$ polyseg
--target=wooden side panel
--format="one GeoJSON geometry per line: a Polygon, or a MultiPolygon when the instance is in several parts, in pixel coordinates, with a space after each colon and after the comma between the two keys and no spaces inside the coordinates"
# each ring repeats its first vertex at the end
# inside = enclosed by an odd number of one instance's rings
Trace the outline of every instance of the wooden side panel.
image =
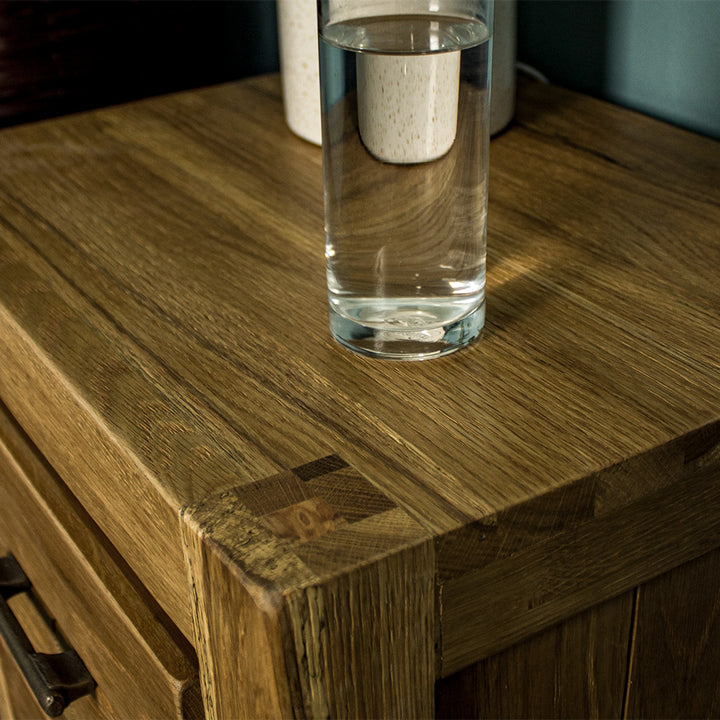
{"type": "Polygon", "coordinates": [[[531,638],[438,682],[436,688],[437,717],[450,719],[469,718],[606,718],[622,716],[634,598],[632,591],[582,613],[531,638]]]}
{"type": "Polygon", "coordinates": [[[717,480],[720,469],[720,424],[713,423],[675,441],[496,516],[493,523],[475,523],[438,543],[442,617],[442,676],[448,676],[478,660],[498,652],[555,623],[623,593],[656,576],[720,546],[720,497],[717,480]],[[464,560],[458,551],[463,546],[469,550],[464,560]]]}
{"type": "Polygon", "coordinates": [[[720,717],[720,551],[715,550],[640,587],[637,615],[637,627],[628,700],[628,717],[643,718],[697,718],[720,717]]]}
{"type": "Polygon", "coordinates": [[[269,593],[261,597],[253,596],[226,558],[215,546],[189,531],[185,537],[196,630],[196,642],[200,663],[202,690],[207,720],[219,720],[223,718],[280,718],[293,716],[291,697],[285,676],[281,627],[280,598],[269,593]]]}
{"type": "Polygon", "coordinates": [[[290,597],[288,606],[306,715],[313,718],[427,718],[433,715],[433,693],[435,673],[433,556],[429,542],[386,558],[349,574],[340,576],[323,586],[309,588],[290,597]]]}
{"type": "Polygon", "coordinates": [[[289,717],[430,717],[434,710],[433,691],[435,675],[435,549],[418,524],[339,457],[329,456],[251,484],[218,494],[186,509],[183,515],[188,573],[207,718],[289,717]]]}

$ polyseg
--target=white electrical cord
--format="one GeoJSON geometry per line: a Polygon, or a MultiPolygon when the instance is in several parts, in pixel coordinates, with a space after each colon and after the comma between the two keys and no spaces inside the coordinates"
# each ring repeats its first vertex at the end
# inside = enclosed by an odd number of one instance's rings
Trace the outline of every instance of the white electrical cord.
{"type": "Polygon", "coordinates": [[[521,72],[545,84],[550,84],[549,79],[541,72],[535,68],[525,63],[521,62],[516,62],[516,69],[521,72]]]}

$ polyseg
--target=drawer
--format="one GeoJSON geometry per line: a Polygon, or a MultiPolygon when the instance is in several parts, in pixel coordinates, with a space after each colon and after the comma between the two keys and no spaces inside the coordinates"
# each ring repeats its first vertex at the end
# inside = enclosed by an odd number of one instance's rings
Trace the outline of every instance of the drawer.
{"type": "MultiPolygon", "coordinates": [[[[13,596],[8,603],[37,652],[53,653],[69,646],[76,652],[96,683],[91,693],[69,703],[63,718],[203,718],[195,651],[174,626],[46,461],[4,408],[0,404],[0,556],[13,555],[31,583],[30,590],[13,596]]],[[[5,642],[0,637],[0,695],[0,717],[44,717],[42,710],[30,691],[5,642]]]]}
{"type": "MultiPolygon", "coordinates": [[[[0,719],[19,718],[25,719],[45,717],[40,711],[37,700],[25,681],[20,669],[4,643],[0,639],[0,719]]],[[[26,631],[36,652],[57,653],[65,649],[49,626],[47,618],[30,594],[24,593],[12,598],[10,603],[12,610],[26,631]]],[[[101,714],[101,709],[93,697],[89,695],[77,699],[69,705],[63,717],[68,719],[97,720],[107,717],[101,714]]],[[[6,548],[0,548],[4,556],[6,548]]]]}

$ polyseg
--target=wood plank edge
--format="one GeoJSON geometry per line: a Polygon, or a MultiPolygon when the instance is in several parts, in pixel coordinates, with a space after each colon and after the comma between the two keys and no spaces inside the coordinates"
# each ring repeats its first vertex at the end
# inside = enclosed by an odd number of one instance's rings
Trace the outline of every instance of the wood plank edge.
{"type": "Polygon", "coordinates": [[[445,677],[599,602],[616,596],[720,546],[720,493],[717,482],[720,468],[717,446],[700,456],[688,458],[693,469],[689,477],[660,489],[610,513],[586,521],[480,569],[446,581],[440,587],[442,650],[439,676],[445,677]],[[496,618],[491,624],[485,617],[496,618]]]}

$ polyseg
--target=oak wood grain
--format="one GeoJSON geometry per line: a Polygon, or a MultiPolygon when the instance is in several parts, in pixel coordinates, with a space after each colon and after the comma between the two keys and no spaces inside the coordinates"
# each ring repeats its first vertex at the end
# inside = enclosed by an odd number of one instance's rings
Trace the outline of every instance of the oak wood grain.
{"type": "Polygon", "coordinates": [[[694,718],[717,717],[720,713],[720,552],[715,550],[640,587],[628,701],[628,717],[671,718],[675,717],[694,718]]]}
{"type": "Polygon", "coordinates": [[[3,657],[6,653],[6,649],[3,642],[2,649],[0,652],[0,717],[3,720],[10,720],[12,716],[12,708],[10,704],[10,691],[3,667],[4,658],[3,657]]]}
{"type": "MultiPolygon", "coordinates": [[[[321,151],[293,136],[283,122],[279,77],[266,76],[5,130],[0,135],[0,394],[8,408],[138,578],[181,632],[201,647],[206,702],[247,703],[227,692],[228,645],[213,597],[214,582],[245,617],[263,618],[240,568],[257,563],[257,552],[296,568],[278,587],[309,613],[315,607],[302,588],[318,587],[322,597],[344,577],[338,598],[360,597],[360,579],[431,541],[437,586],[438,671],[445,675],[719,545],[716,450],[720,409],[720,287],[716,281],[720,219],[720,145],[627,110],[553,87],[530,83],[521,86],[516,125],[492,141],[489,214],[488,323],[482,339],[453,357],[407,366],[356,357],[336,345],[328,334],[322,249],[321,151]],[[346,463],[311,485],[298,478],[297,470],[329,457],[346,463]],[[242,538],[256,532],[251,546],[231,539],[211,518],[232,502],[224,521],[242,538]],[[348,505],[341,492],[349,481],[356,499],[348,505]]],[[[290,673],[294,627],[285,612],[274,611],[256,640],[269,654],[264,672],[290,673]]],[[[315,695],[299,682],[268,701],[279,714],[315,695]]]]}
{"type": "Polygon", "coordinates": [[[435,671],[435,567],[433,550],[422,529],[338,456],[319,459],[254,484],[218,494],[186,509],[186,549],[205,699],[208,717],[431,717],[435,671]],[[239,676],[244,688],[236,693],[239,676]]]}
{"type": "MultiPolygon", "coordinates": [[[[280,135],[281,124],[270,111],[270,104],[263,110],[263,102],[268,100],[267,86],[259,82],[248,91],[247,103],[241,103],[225,96],[213,103],[211,92],[205,95],[205,102],[198,96],[179,96],[172,101],[143,106],[143,111],[133,107],[106,114],[86,130],[102,128],[101,147],[90,146],[95,154],[110,156],[114,187],[106,188],[107,167],[93,160],[92,167],[83,166],[77,181],[92,188],[103,187],[102,196],[96,198],[85,194],[74,220],[59,215],[57,209],[79,201],[76,189],[65,180],[51,185],[45,178],[43,215],[51,214],[53,222],[61,223],[58,231],[70,227],[73,237],[82,237],[84,243],[92,243],[96,237],[94,221],[100,211],[112,234],[132,242],[132,233],[147,233],[148,221],[153,218],[154,244],[148,245],[146,239],[131,248],[137,264],[118,291],[126,301],[130,291],[136,298],[139,305],[154,307],[156,316],[160,311],[152,297],[162,298],[164,316],[155,319],[156,327],[151,326],[152,317],[143,316],[140,329],[147,327],[145,349],[155,345],[163,332],[168,343],[168,300],[182,302],[183,294],[176,291],[183,278],[172,275],[176,269],[184,273],[181,256],[193,257],[199,248],[194,238],[207,236],[207,227],[212,227],[209,250],[217,254],[222,248],[238,251],[237,236],[243,239],[241,251],[262,262],[263,276],[243,277],[243,287],[249,298],[261,295],[258,277],[269,287],[282,287],[289,303],[294,306],[301,296],[322,302],[321,277],[316,273],[314,282],[302,282],[304,278],[291,278],[283,271],[287,267],[310,269],[308,250],[314,233],[319,230],[319,160],[306,145],[289,143],[283,132],[280,145],[263,142],[260,133],[271,128],[280,135]],[[135,215],[135,221],[125,213],[108,215],[105,205],[118,206],[132,194],[135,183],[134,173],[141,173],[151,197],[160,198],[169,206],[180,204],[188,208],[192,223],[189,229],[159,213],[153,203],[150,215],[135,215]],[[302,172],[300,194],[280,217],[272,200],[280,197],[291,166],[294,171],[299,167],[302,172]],[[264,168],[262,176],[232,173],[217,152],[219,146],[232,149],[234,161],[264,168]],[[266,242],[257,250],[258,238],[277,236],[290,238],[294,235],[300,244],[298,249],[288,242],[283,245],[283,254],[274,265],[266,242]],[[223,212],[230,213],[230,217],[220,223],[215,219],[206,222],[208,211],[188,196],[192,189],[193,197],[214,203],[223,212]],[[242,118],[245,141],[239,147],[232,137],[242,118]],[[146,249],[156,256],[137,256],[146,249]],[[121,164],[116,159],[119,154],[125,158],[121,164]],[[314,207],[317,214],[313,216],[308,210],[314,207]],[[158,276],[158,267],[162,267],[163,277],[158,276]],[[188,241],[183,248],[182,237],[187,237],[188,241]],[[116,144],[109,137],[123,141],[116,144]],[[188,118],[194,110],[193,122],[188,118]],[[203,112],[201,122],[197,114],[203,112]],[[143,228],[136,227],[142,221],[143,228]]],[[[502,267],[497,270],[496,280],[502,284],[494,298],[498,305],[497,324],[504,328],[510,328],[519,312],[524,325],[516,328],[517,335],[525,337],[527,345],[543,354],[546,364],[537,367],[535,406],[545,414],[529,412],[527,406],[516,413],[508,413],[514,398],[498,397],[505,410],[495,431],[501,433],[504,443],[511,439],[507,432],[510,427],[521,429],[526,447],[538,439],[527,431],[538,426],[547,432],[559,429],[568,434],[567,447],[575,450],[585,438],[572,434],[575,426],[567,427],[566,415],[559,413],[556,422],[552,412],[556,406],[565,414],[570,384],[577,395],[579,378],[571,375],[573,366],[584,375],[589,365],[606,355],[606,363],[594,367],[588,390],[603,385],[612,389],[606,406],[593,407],[596,417],[596,429],[610,436],[597,438],[595,453],[605,447],[616,452],[625,452],[622,442],[631,432],[618,411],[625,403],[632,403],[640,388],[643,392],[643,403],[652,398],[652,391],[662,385],[670,393],[677,387],[675,405],[682,408],[681,399],[692,394],[697,385],[667,370],[673,363],[663,358],[663,352],[659,351],[656,359],[635,358],[629,366],[624,355],[613,355],[610,349],[614,344],[621,348],[628,343],[620,338],[613,343],[611,337],[618,334],[613,322],[601,329],[594,314],[581,317],[587,321],[584,326],[578,325],[580,317],[558,318],[558,322],[572,331],[552,339],[544,333],[533,346],[533,327],[547,327],[557,334],[557,328],[542,317],[542,305],[538,308],[540,315],[531,314],[537,301],[548,294],[545,285],[553,278],[533,277],[541,284],[524,289],[526,297],[519,296],[508,284],[507,274],[516,275],[518,270],[507,250],[508,245],[502,234],[499,240],[503,248],[502,267]],[[556,367],[547,367],[548,356],[556,359],[556,367]],[[578,340],[582,340],[586,347],[579,356],[578,340]],[[550,387],[543,396],[542,390],[546,385],[550,387]]],[[[192,389],[202,390],[204,398],[225,406],[232,403],[225,417],[236,417],[244,408],[228,398],[223,386],[206,386],[215,378],[227,380],[229,373],[242,383],[245,393],[252,393],[252,383],[237,374],[238,350],[237,327],[243,327],[242,344],[251,343],[248,353],[257,352],[252,339],[263,336],[265,354],[273,337],[284,337],[290,345],[301,339],[292,335],[294,327],[284,327],[285,313],[278,313],[272,305],[258,308],[255,302],[244,313],[233,295],[234,321],[214,325],[212,338],[205,335],[203,342],[206,347],[193,347],[191,367],[186,337],[180,336],[167,347],[160,360],[173,364],[175,377],[188,378],[188,370],[203,387],[193,381],[192,389]],[[231,362],[218,361],[218,354],[226,357],[231,362]],[[219,344],[223,333],[227,338],[219,344]],[[217,371],[207,372],[213,366],[217,371]]],[[[425,504],[435,501],[437,522],[453,525],[462,519],[465,508],[470,507],[475,512],[487,511],[489,505],[511,503],[517,499],[507,495],[506,484],[491,478],[479,489],[477,476],[488,477],[488,468],[480,464],[486,457],[472,457],[473,470],[458,468],[452,473],[446,472],[447,458],[436,459],[432,465],[435,477],[442,477],[443,487],[439,494],[448,496],[455,509],[438,507],[437,499],[425,492],[418,495],[418,483],[432,486],[433,478],[407,479],[393,475],[392,490],[409,503],[419,496],[425,504]],[[505,490],[496,498],[491,497],[499,488],[505,490]]],[[[240,284],[235,269],[246,264],[239,255],[236,261],[230,255],[225,266],[233,273],[224,272],[218,265],[208,269],[218,281],[206,307],[189,308],[195,319],[190,324],[202,332],[204,318],[221,318],[231,298],[226,295],[240,284]],[[218,293],[226,293],[225,303],[219,303],[218,293]]],[[[432,423],[423,423],[426,398],[412,406],[416,416],[403,431],[415,448],[449,435],[460,442],[454,422],[437,423],[444,418],[432,417],[432,423]]],[[[346,376],[336,375],[338,385],[350,387],[362,379],[364,404],[370,404],[374,417],[365,418],[366,434],[383,419],[392,427],[392,409],[383,407],[386,389],[372,393],[373,385],[355,371],[346,376]]],[[[301,330],[320,343],[325,336],[324,314],[319,305],[313,305],[316,310],[304,313],[301,330]]],[[[403,382],[405,373],[372,368],[383,382],[397,388],[394,395],[415,402],[412,387],[403,382]]],[[[314,379],[315,373],[305,363],[292,370],[297,358],[284,358],[283,370],[286,378],[314,379]]],[[[568,203],[567,188],[572,179],[561,175],[560,171],[570,172],[575,161],[573,155],[568,169],[554,157],[552,165],[545,164],[544,171],[553,170],[565,190],[559,194],[568,203]]],[[[328,429],[327,408],[322,407],[324,385],[320,384],[312,388],[312,407],[307,409],[317,418],[322,411],[326,433],[328,429]]],[[[622,255],[608,252],[602,280],[612,280],[612,288],[623,279],[615,273],[614,265],[622,262],[622,255]]],[[[598,403],[598,398],[593,395],[581,396],[571,406],[582,424],[590,420],[582,414],[586,408],[598,403]]],[[[618,323],[607,304],[588,307],[584,297],[587,288],[583,286],[582,292],[570,295],[575,302],[582,300],[585,311],[607,314],[618,323]]],[[[661,441],[667,427],[648,428],[649,434],[630,439],[654,444],[661,441]]],[[[95,269],[100,256],[113,265],[101,269],[111,277],[117,275],[116,255],[104,253],[92,256],[95,269]]],[[[351,444],[355,456],[362,448],[362,438],[345,436],[336,431],[335,444],[351,444]]],[[[506,369],[511,359],[495,352],[498,348],[493,348],[493,358],[478,357],[479,364],[491,371],[494,357],[506,369]]],[[[274,394],[268,394],[270,376],[261,378],[263,407],[274,403],[274,394]]],[[[494,449],[493,437],[486,432],[473,439],[477,447],[494,449]]],[[[88,266],[81,275],[92,282],[94,277],[103,282],[102,292],[107,292],[107,277],[100,277],[88,266]]],[[[304,445],[313,436],[323,443],[313,422],[303,430],[304,445]]],[[[501,158],[494,166],[503,172],[504,144],[494,144],[493,153],[501,158]]],[[[500,233],[516,221],[514,209],[500,220],[500,233]]],[[[555,237],[543,238],[545,247],[552,252],[563,250],[555,237]]],[[[527,374],[534,372],[532,358],[519,358],[515,354],[512,361],[520,366],[524,359],[527,374]]],[[[532,229],[512,227],[513,235],[520,240],[533,234],[532,229]]],[[[495,429],[487,422],[494,419],[480,414],[477,431],[495,429]]],[[[461,396],[449,419],[454,419],[469,399],[461,396]]],[[[459,388],[475,385],[461,374],[453,380],[459,388]]],[[[188,307],[179,307],[172,317],[187,319],[188,307]]],[[[674,420],[681,425],[693,411],[683,407],[681,416],[674,420]]],[[[489,372],[481,380],[489,387],[496,378],[495,373],[489,372]]],[[[427,373],[435,383],[438,377],[431,369],[419,371],[422,377],[427,373]]],[[[346,432],[351,428],[352,417],[342,417],[346,432]]],[[[366,464],[377,460],[366,452],[361,461],[366,464]]],[[[58,248],[59,258],[69,255],[65,250],[66,243],[58,248]]],[[[516,165],[512,157],[505,172],[512,173],[516,165]]],[[[670,398],[661,395],[660,399],[667,412],[670,398]]],[[[74,165],[86,158],[71,157],[66,162],[74,165]]],[[[584,242],[579,251],[593,251],[593,246],[584,242]]],[[[643,306],[654,308],[658,303],[647,298],[643,306]]],[[[567,463],[578,458],[576,453],[562,458],[567,463]]],[[[422,506],[414,511],[428,521],[422,506]]],[[[547,472],[557,459],[548,456],[547,472]]],[[[307,402],[306,397],[294,397],[293,403],[307,402]]],[[[440,395],[427,397],[427,402],[438,402],[440,395]]],[[[296,413],[292,427],[303,421],[296,413]]],[[[112,314],[122,310],[118,299],[112,314]]],[[[520,143],[527,142],[527,133],[521,133],[520,143]]],[[[655,415],[653,407],[644,410],[647,415],[655,415]]],[[[501,178],[497,186],[506,187],[505,178],[501,178]]],[[[517,345],[508,349],[510,353],[518,353],[517,345]]],[[[523,472],[525,466],[520,463],[515,472],[523,472]]],[[[648,207],[646,215],[652,218],[654,211],[648,207]]],[[[137,325],[139,318],[130,316],[129,320],[137,325]]],[[[652,290],[656,283],[642,283],[652,290]]],[[[81,266],[75,269],[75,275],[83,271],[81,266]]],[[[498,210],[503,207],[501,198],[497,204],[498,210]]],[[[528,186],[535,181],[534,177],[527,180],[528,186]]],[[[477,345],[477,352],[488,345],[477,345]]],[[[144,308],[131,307],[133,313],[144,308]]],[[[532,268],[524,267],[521,272],[529,272],[532,268]]],[[[488,457],[495,457],[495,452],[487,452],[488,457]]],[[[536,263],[537,252],[530,260],[536,263]]],[[[386,466],[391,458],[383,457],[386,466]]],[[[274,444],[271,452],[279,453],[274,444]]],[[[192,482],[203,482],[197,476],[192,482]]],[[[354,414],[364,409],[355,407],[354,414]]],[[[346,398],[349,406],[354,398],[346,398]]],[[[284,408],[272,408],[273,413],[284,408]]],[[[567,470],[576,471],[571,464],[567,470]]],[[[563,257],[563,268],[568,258],[563,257]]],[[[396,449],[407,453],[407,448],[396,449]]],[[[291,457],[289,465],[297,460],[291,457]]],[[[591,173],[589,164],[585,172],[591,173]]],[[[596,154],[590,157],[597,162],[596,154]]],[[[589,189],[585,194],[594,195],[589,189]]],[[[357,465],[360,459],[353,457],[357,465]]]]}
{"type": "MultiPolygon", "coordinates": [[[[123,562],[97,538],[76,500],[63,488],[0,405],[0,471],[2,475],[2,511],[0,519],[0,534],[30,579],[33,590],[68,642],[80,655],[97,684],[97,702],[111,716],[183,717],[185,708],[197,706],[188,696],[198,693],[197,674],[191,649],[177,647],[178,633],[175,638],[162,623],[155,601],[124,572],[123,562]]],[[[42,633],[34,638],[44,643],[53,638],[39,617],[33,617],[26,605],[23,610],[42,633]]],[[[57,647],[41,646],[37,651],[57,651],[57,647]]]]}
{"type": "MultiPolygon", "coordinates": [[[[647,456],[641,456],[580,482],[580,489],[569,489],[555,506],[555,511],[544,515],[537,510],[537,502],[518,507],[509,517],[498,516],[500,544],[504,553],[505,522],[519,531],[513,534],[524,541],[483,566],[448,578],[442,585],[442,675],[448,675],[477,659],[508,647],[523,637],[639,584],[720,545],[720,499],[717,494],[717,478],[720,476],[720,425],[715,424],[675,441],[664,448],[665,472],[652,475],[647,456]],[[651,493],[644,487],[641,500],[608,509],[602,502],[611,487],[619,482],[626,488],[631,477],[658,487],[651,493]],[[555,517],[555,524],[547,524],[545,518],[555,517]]],[[[442,548],[438,551],[440,568],[443,565],[442,548]]],[[[492,546],[492,526],[486,530],[492,546]]]]}
{"type": "Polygon", "coordinates": [[[572,617],[480,662],[476,663],[437,683],[436,690],[436,716],[440,718],[608,718],[623,717],[635,593],[631,591],[572,617]]]}
{"type": "MultiPolygon", "coordinates": [[[[0,668],[7,678],[6,696],[8,705],[7,716],[0,716],[12,720],[43,720],[47,717],[26,682],[3,640],[0,639],[0,668]]],[[[54,632],[50,630],[49,618],[38,603],[36,598],[26,593],[11,598],[9,603],[16,617],[27,634],[36,652],[56,653],[66,649],[59,642],[54,632]]],[[[68,705],[61,716],[67,720],[110,720],[117,715],[103,693],[95,692],[74,700],[68,705]]],[[[0,681],[0,694],[3,686],[0,681]]]]}
{"type": "Polygon", "coordinates": [[[283,627],[278,600],[261,588],[252,588],[259,597],[257,601],[244,583],[239,582],[233,567],[203,542],[198,533],[194,531],[187,534],[188,581],[193,601],[196,637],[195,644],[198,649],[205,713],[209,720],[226,717],[247,718],[257,717],[278,718],[290,717],[295,714],[292,679],[296,672],[292,666],[286,667],[283,651],[283,627]]]}
{"type": "MultiPolygon", "coordinates": [[[[75,187],[67,182],[67,175],[59,183],[51,183],[44,177],[44,214],[52,214],[52,220],[62,223],[59,230],[69,226],[75,237],[81,236],[85,244],[96,237],[94,224],[100,210],[112,236],[120,236],[123,229],[126,241],[132,242],[133,230],[139,234],[127,213],[108,214],[104,203],[121,204],[123,199],[131,196],[135,180],[134,173],[141,173],[144,181],[148,183],[147,191],[154,198],[161,198],[169,205],[181,198],[183,207],[190,203],[188,215],[195,219],[190,228],[180,227],[177,221],[170,222],[152,203],[149,216],[135,213],[135,223],[142,222],[145,228],[151,217],[159,223],[153,227],[156,238],[154,242],[172,243],[173,262],[163,263],[171,257],[165,253],[157,255],[162,246],[151,245],[146,248],[155,254],[155,261],[137,256],[146,247],[146,241],[131,248],[138,261],[133,269],[132,284],[124,283],[125,298],[130,289],[146,306],[151,298],[150,288],[165,301],[174,298],[181,302],[182,296],[170,285],[164,293],[156,283],[164,279],[157,276],[156,268],[160,267],[171,281],[174,268],[182,269],[181,256],[193,257],[197,250],[196,238],[206,236],[208,227],[212,227],[212,235],[219,236],[225,246],[237,250],[238,243],[230,244],[230,238],[242,232],[242,252],[253,253],[259,238],[277,235],[284,237],[300,236],[301,248],[307,250],[314,228],[319,230],[319,157],[304,145],[288,143],[283,132],[280,146],[263,142],[259,133],[271,128],[280,133],[281,124],[270,112],[270,105],[263,109],[262,101],[268,98],[267,85],[257,84],[248,95],[246,103],[232,102],[232,97],[213,102],[209,92],[204,103],[198,96],[179,96],[173,101],[143,106],[143,111],[133,107],[106,114],[85,130],[95,129],[96,138],[99,124],[103,134],[79,157],[71,152],[66,162],[72,166],[84,161],[76,182],[82,183],[83,189],[103,187],[101,197],[86,196],[81,201],[75,187]],[[279,218],[276,209],[266,198],[279,198],[283,192],[282,183],[286,185],[291,162],[294,171],[299,165],[303,173],[298,184],[303,183],[302,192],[279,218]],[[263,175],[249,176],[232,172],[216,152],[219,145],[227,150],[231,145],[235,160],[265,169],[263,175]],[[203,222],[208,212],[188,196],[190,191],[197,197],[216,203],[220,210],[231,214],[229,220],[219,225],[216,218],[211,224],[203,222]],[[97,154],[109,157],[113,174],[113,187],[108,188],[105,179],[108,167],[94,161],[97,154]],[[80,201],[82,203],[73,219],[58,215],[58,208],[80,201]],[[244,141],[240,146],[233,142],[233,135],[242,118],[244,141]],[[191,234],[184,248],[181,243],[188,230],[191,234]],[[111,142],[117,133],[122,144],[111,142]],[[131,159],[118,162],[117,155],[131,159]],[[88,166],[87,155],[92,159],[92,168],[88,166]],[[201,122],[197,114],[201,110],[204,114],[201,122]],[[304,201],[307,209],[297,208],[304,201]],[[314,207],[315,217],[307,210],[314,207]],[[234,117],[238,110],[242,113],[240,117],[234,117]],[[137,294],[144,289],[143,297],[137,294]],[[189,115],[195,109],[196,116],[189,115]]],[[[244,327],[242,341],[251,341],[264,326],[265,332],[287,337],[294,329],[282,327],[284,315],[271,306],[266,309],[253,306],[253,313],[236,314],[236,324],[227,328],[233,342],[228,351],[237,350],[237,327],[244,327]],[[253,327],[253,316],[260,314],[258,321],[253,327]]],[[[295,288],[303,278],[293,278],[292,283],[281,273],[286,264],[310,269],[307,253],[298,253],[290,242],[283,245],[283,256],[275,255],[282,267],[272,265],[266,242],[260,252],[265,253],[263,281],[271,287],[281,284],[289,302],[295,302],[295,288]]],[[[310,331],[308,323],[319,330],[315,340],[324,334],[324,314],[320,312],[304,318],[302,332],[310,331]]],[[[238,280],[223,272],[215,294],[238,286],[238,280]]],[[[202,319],[222,312],[216,301],[213,307],[197,313],[197,326],[202,329],[202,319]]],[[[632,382],[658,371],[656,367],[641,368],[627,379],[632,382]]],[[[313,298],[320,299],[322,294],[317,285],[303,283],[302,294],[312,293],[313,298]]],[[[242,278],[248,291],[259,291],[258,279],[242,278]]],[[[564,372],[578,358],[566,357],[559,369],[564,372]]],[[[227,257],[227,268],[233,269],[241,266],[240,256],[237,262],[227,257]]],[[[117,265],[115,254],[102,253],[107,262],[117,265]]],[[[214,347],[212,352],[202,354],[203,361],[211,361],[208,355],[217,355],[220,348],[214,347]]],[[[163,317],[159,329],[166,333],[168,317],[163,317]]],[[[504,151],[503,145],[493,145],[495,156],[504,151]]],[[[183,366],[178,373],[178,377],[186,377],[187,367],[183,366]]],[[[103,267],[104,272],[116,275],[117,269],[103,267]]],[[[217,343],[219,328],[215,326],[213,340],[217,343]]],[[[93,280],[88,266],[83,276],[93,280]]],[[[526,237],[528,232],[516,233],[519,238],[526,237]]],[[[512,172],[515,165],[509,164],[506,172],[512,172]]],[[[560,165],[555,161],[547,170],[560,165]]],[[[187,365],[187,358],[176,354],[187,365]]],[[[218,388],[214,388],[214,397],[218,398],[218,388]]],[[[98,256],[94,256],[93,261],[97,268],[98,256]]],[[[614,423],[608,418],[607,426],[612,427],[614,423]]],[[[556,348],[542,348],[551,353],[556,348]]],[[[672,387],[673,378],[665,382],[672,387]]],[[[588,334],[596,328],[587,327],[588,334]]],[[[307,372],[307,367],[301,367],[301,372],[307,372]]],[[[272,400],[265,394],[266,403],[272,400]]],[[[161,360],[169,362],[165,354],[161,360]]],[[[495,164],[502,170],[502,163],[495,164]]],[[[220,249],[216,240],[213,245],[220,249]]],[[[16,183],[22,178],[14,177],[16,183]]]]}

